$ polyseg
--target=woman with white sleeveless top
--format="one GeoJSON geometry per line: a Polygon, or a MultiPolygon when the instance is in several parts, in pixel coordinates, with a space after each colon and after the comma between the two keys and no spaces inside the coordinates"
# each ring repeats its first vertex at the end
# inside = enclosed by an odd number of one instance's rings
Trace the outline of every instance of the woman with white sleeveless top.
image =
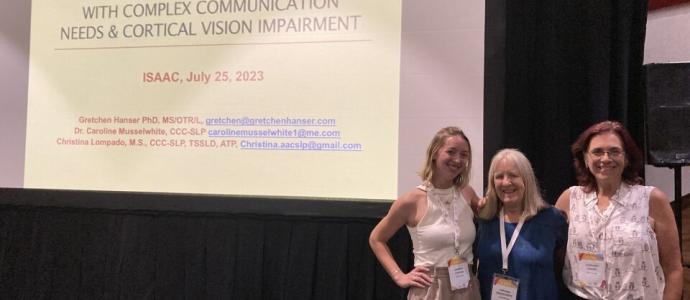
{"type": "Polygon", "coordinates": [[[473,258],[472,247],[476,234],[473,219],[479,199],[474,190],[468,185],[471,162],[471,149],[469,141],[464,133],[456,127],[446,127],[437,132],[427,149],[426,161],[420,174],[422,184],[402,196],[393,203],[388,213],[378,224],[371,233],[369,241],[372,249],[381,264],[398,286],[402,288],[409,288],[408,299],[479,299],[478,283],[472,267],[473,258]],[[413,243],[414,269],[408,272],[402,271],[394,259],[386,243],[403,225],[407,226],[413,243]]]}
{"type": "Polygon", "coordinates": [[[594,125],[582,133],[571,149],[574,157],[574,164],[579,185],[568,189],[559,197],[556,206],[567,214],[569,221],[569,235],[563,277],[573,299],[680,299],[682,290],[682,271],[678,235],[673,214],[666,195],[655,187],[641,185],[639,174],[643,162],[642,155],[627,130],[619,122],[605,121],[594,125]]]}

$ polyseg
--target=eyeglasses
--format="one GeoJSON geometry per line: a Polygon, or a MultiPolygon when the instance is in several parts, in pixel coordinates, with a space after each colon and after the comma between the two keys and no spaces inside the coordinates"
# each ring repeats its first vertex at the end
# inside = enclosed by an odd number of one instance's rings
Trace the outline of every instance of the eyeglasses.
{"type": "Polygon", "coordinates": [[[621,149],[617,148],[613,148],[608,150],[600,149],[601,148],[596,148],[589,151],[589,154],[597,158],[602,158],[606,153],[611,158],[618,158],[622,156],[625,152],[621,149]]]}

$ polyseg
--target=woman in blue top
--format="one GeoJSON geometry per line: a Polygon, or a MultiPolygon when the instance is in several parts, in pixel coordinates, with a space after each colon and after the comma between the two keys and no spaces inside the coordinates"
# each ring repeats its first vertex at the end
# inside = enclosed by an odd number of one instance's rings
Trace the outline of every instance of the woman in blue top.
{"type": "Polygon", "coordinates": [[[550,300],[558,299],[559,295],[555,266],[561,264],[567,239],[567,222],[561,212],[548,204],[541,197],[537,181],[529,161],[520,151],[513,149],[503,149],[492,158],[488,176],[488,188],[485,205],[480,211],[476,255],[479,261],[478,274],[482,299],[521,299],[525,300],[546,299],[550,300]]]}

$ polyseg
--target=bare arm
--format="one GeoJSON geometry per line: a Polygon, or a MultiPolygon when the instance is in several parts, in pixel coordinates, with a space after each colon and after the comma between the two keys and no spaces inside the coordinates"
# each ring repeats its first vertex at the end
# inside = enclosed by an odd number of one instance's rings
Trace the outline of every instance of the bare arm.
{"type": "Polygon", "coordinates": [[[390,238],[405,224],[415,224],[415,218],[417,211],[417,202],[419,195],[415,195],[415,192],[411,192],[396,200],[391,207],[388,213],[376,226],[372,231],[369,238],[369,243],[375,255],[383,267],[395,282],[399,286],[405,288],[410,286],[421,287],[429,286],[431,283],[431,278],[427,275],[428,269],[424,267],[417,267],[407,274],[402,271],[393,257],[387,243],[390,238]]]}
{"type": "Polygon", "coordinates": [[[569,221],[570,201],[570,189],[566,189],[559,197],[556,202],[555,207],[565,214],[566,220],[567,221],[569,221]]]}
{"type": "Polygon", "coordinates": [[[482,202],[483,198],[478,197],[476,193],[472,187],[468,185],[464,188],[461,190],[463,196],[468,202],[475,216],[478,215],[478,210],[482,207],[484,203],[482,202]]]}
{"type": "Polygon", "coordinates": [[[656,235],[659,252],[660,263],[663,270],[666,281],[663,300],[677,300],[681,299],[683,283],[683,274],[677,227],[676,226],[674,215],[669,203],[667,196],[656,187],[651,193],[649,210],[650,216],[654,225],[653,228],[656,235]]]}

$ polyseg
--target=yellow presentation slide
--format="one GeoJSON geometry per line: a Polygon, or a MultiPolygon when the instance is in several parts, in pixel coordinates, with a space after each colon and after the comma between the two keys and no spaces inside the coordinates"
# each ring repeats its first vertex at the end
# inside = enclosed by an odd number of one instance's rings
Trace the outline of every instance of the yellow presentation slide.
{"type": "Polygon", "coordinates": [[[395,199],[397,192],[401,1],[341,0],[280,0],[102,1],[70,0],[66,1],[32,0],[25,187],[65,189],[218,194],[341,199],[395,199]]]}

